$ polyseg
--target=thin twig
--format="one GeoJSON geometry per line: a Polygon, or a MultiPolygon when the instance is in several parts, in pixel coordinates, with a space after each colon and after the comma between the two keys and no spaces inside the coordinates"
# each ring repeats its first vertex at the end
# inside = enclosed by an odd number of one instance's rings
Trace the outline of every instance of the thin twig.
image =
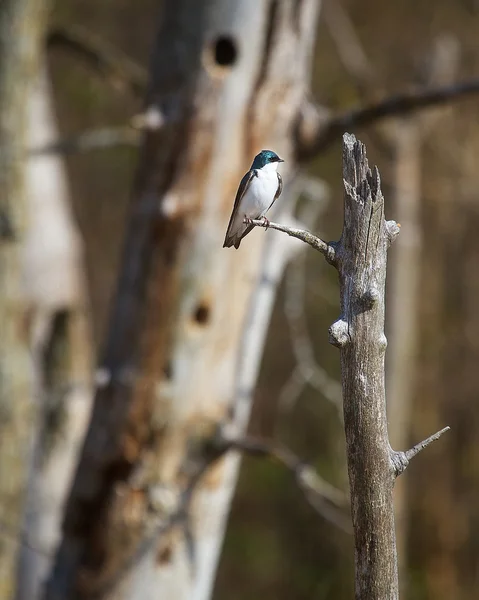
{"type": "Polygon", "coordinates": [[[264,220],[253,220],[247,222],[250,222],[256,226],[273,229],[286,233],[290,236],[298,239],[306,243],[316,250],[322,253],[330,264],[334,264],[336,259],[335,252],[335,242],[326,242],[308,231],[289,227],[276,223],[264,220]]]}
{"type": "Polygon", "coordinates": [[[280,463],[292,473],[299,488],[303,493],[310,506],[324,518],[335,525],[347,534],[352,532],[350,518],[343,510],[349,505],[347,495],[321,478],[313,467],[300,459],[291,450],[276,445],[267,441],[246,437],[242,438],[226,437],[220,441],[227,450],[238,450],[248,455],[252,456],[268,458],[280,463]]]}
{"type": "Polygon", "coordinates": [[[433,442],[437,440],[446,432],[450,430],[449,425],[441,430],[434,434],[417,444],[413,447],[405,452],[405,455],[408,460],[409,461],[417,455],[421,451],[433,442]]]}
{"type": "Polygon", "coordinates": [[[279,394],[278,395],[278,410],[280,414],[287,411],[290,412],[300,397],[307,384],[307,378],[305,378],[304,370],[297,364],[296,364],[289,377],[283,385],[279,394]]]}
{"type": "Polygon", "coordinates": [[[390,451],[390,457],[396,478],[397,477],[402,474],[408,466],[411,459],[433,442],[437,440],[446,432],[450,429],[449,425],[441,430],[422,441],[407,451],[390,451]]]}
{"type": "Polygon", "coordinates": [[[446,104],[453,100],[458,100],[479,93],[479,78],[463,82],[432,88],[421,89],[392,96],[373,104],[353,109],[332,117],[318,125],[318,131],[311,141],[303,144],[298,139],[297,152],[297,158],[301,161],[308,160],[329,148],[346,130],[369,125],[387,117],[411,114],[416,111],[446,104]]]}
{"type": "MultiPolygon", "coordinates": [[[[296,360],[296,364],[289,378],[278,397],[278,410],[280,414],[291,410],[306,384],[310,385],[315,388],[338,407],[342,418],[341,388],[339,382],[335,382],[316,361],[313,346],[305,319],[306,259],[306,253],[301,253],[295,261],[288,269],[285,279],[286,285],[284,312],[288,322],[294,356],[296,360]]],[[[299,222],[312,225],[317,222],[319,215],[323,213],[327,205],[328,191],[324,182],[313,177],[301,176],[301,194],[307,201],[301,205],[298,214],[299,222]]]]}
{"type": "Polygon", "coordinates": [[[291,450],[277,445],[271,442],[250,437],[236,438],[225,439],[225,445],[227,449],[234,450],[238,450],[248,455],[253,456],[269,458],[280,463],[290,471],[294,476],[300,488],[304,491],[314,492],[338,507],[344,507],[348,504],[346,495],[340,490],[336,488],[321,478],[313,468],[295,455],[291,450]]]}
{"type": "Polygon", "coordinates": [[[305,255],[301,255],[296,262],[288,271],[286,282],[286,288],[284,309],[289,326],[295,358],[306,382],[314,387],[329,401],[334,404],[342,419],[342,392],[340,383],[329,376],[327,372],[316,362],[313,346],[305,319],[305,303],[304,298],[306,279],[306,270],[305,255]]]}

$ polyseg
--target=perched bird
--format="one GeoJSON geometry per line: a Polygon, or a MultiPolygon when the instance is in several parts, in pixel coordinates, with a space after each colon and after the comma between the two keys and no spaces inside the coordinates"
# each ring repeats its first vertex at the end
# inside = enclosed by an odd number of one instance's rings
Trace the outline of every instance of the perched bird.
{"type": "Polygon", "coordinates": [[[229,247],[233,246],[238,250],[241,240],[255,227],[250,221],[264,218],[267,223],[265,214],[280,195],[282,191],[282,179],[277,170],[279,163],[284,161],[274,152],[270,150],[262,150],[255,158],[249,170],[242,179],[237,192],[233,209],[227,230],[223,247],[229,247]]]}

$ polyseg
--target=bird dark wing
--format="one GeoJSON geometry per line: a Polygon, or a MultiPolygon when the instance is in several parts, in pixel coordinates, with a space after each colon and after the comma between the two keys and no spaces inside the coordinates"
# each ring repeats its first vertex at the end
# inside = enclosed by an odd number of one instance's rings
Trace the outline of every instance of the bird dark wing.
{"type": "Polygon", "coordinates": [[[268,209],[269,210],[277,199],[278,199],[282,192],[283,188],[283,184],[281,175],[277,171],[278,183],[278,187],[272,202],[268,209]]]}
{"type": "Polygon", "coordinates": [[[257,171],[254,169],[245,174],[240,183],[235,199],[234,205],[227,229],[223,247],[231,247],[233,244],[237,248],[242,237],[251,231],[254,226],[253,224],[245,228],[240,235],[238,231],[232,231],[233,224],[241,201],[253,177],[257,176],[257,171]]]}

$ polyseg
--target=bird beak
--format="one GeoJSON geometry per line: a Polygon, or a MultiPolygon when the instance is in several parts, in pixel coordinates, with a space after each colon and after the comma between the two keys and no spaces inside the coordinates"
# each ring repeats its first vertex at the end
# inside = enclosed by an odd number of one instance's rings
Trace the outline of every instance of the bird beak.
{"type": "Polygon", "coordinates": [[[278,161],[279,162],[285,162],[284,159],[279,158],[278,161]]]}

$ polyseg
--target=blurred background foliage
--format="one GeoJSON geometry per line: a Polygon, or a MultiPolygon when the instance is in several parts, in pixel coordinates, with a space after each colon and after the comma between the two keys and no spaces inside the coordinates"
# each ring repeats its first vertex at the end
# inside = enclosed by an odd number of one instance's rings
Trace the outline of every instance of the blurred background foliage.
{"type": "MultiPolygon", "coordinates": [[[[407,509],[401,532],[405,541],[402,579],[403,597],[411,600],[476,599],[479,586],[479,338],[479,168],[479,99],[473,98],[443,109],[422,139],[420,154],[421,189],[420,224],[422,240],[418,310],[419,344],[414,359],[412,415],[406,434],[412,444],[447,424],[452,431],[420,457],[402,477],[407,509]]],[[[353,593],[353,538],[312,511],[283,469],[271,463],[245,458],[219,570],[215,600],[255,597],[282,599],[351,598],[353,593]]],[[[421,84],[437,38],[447,35],[459,51],[457,81],[479,74],[479,4],[473,0],[403,0],[399,2],[343,0],[341,4],[350,18],[374,74],[374,85],[365,84],[361,92],[340,58],[328,21],[321,15],[318,31],[311,94],[330,109],[342,109],[421,84]]],[[[278,401],[295,363],[284,306],[285,285],[278,296],[267,342],[250,431],[265,437],[277,436],[300,456],[310,461],[327,480],[346,490],[347,482],[342,425],[335,407],[308,384],[287,411],[278,412],[278,401]]],[[[118,260],[136,154],[135,147],[118,147],[67,156],[75,215],[83,236],[95,341],[97,350],[103,337],[118,260]]],[[[53,78],[57,113],[64,136],[88,129],[126,123],[141,107],[141,100],[114,82],[94,75],[89,68],[54,46],[49,52],[49,66],[53,78]]],[[[52,22],[68,26],[79,25],[107,41],[146,68],[157,20],[159,0],[56,0],[52,22]]],[[[321,257],[309,252],[306,257],[305,313],[318,364],[334,378],[339,379],[339,354],[327,342],[328,327],[338,314],[335,272],[327,267],[321,257]]],[[[328,239],[338,238],[342,217],[340,142],[307,166],[310,174],[324,179],[330,187],[330,201],[319,222],[307,224],[328,239]]],[[[359,133],[367,145],[370,161],[378,164],[383,175],[386,204],[394,192],[394,153],[376,126],[359,133]]],[[[397,218],[390,202],[386,217],[397,218]]]]}

